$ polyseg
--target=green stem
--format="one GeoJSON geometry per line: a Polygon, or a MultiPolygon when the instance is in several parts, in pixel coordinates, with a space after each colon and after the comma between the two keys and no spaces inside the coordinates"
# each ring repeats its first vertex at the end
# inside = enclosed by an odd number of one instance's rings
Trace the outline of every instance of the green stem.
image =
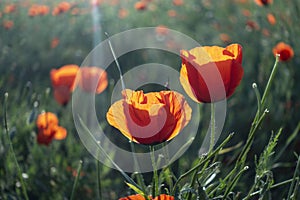
{"type": "Polygon", "coordinates": [[[213,103],[211,103],[211,133],[210,144],[209,151],[213,151],[212,150],[214,146],[215,140],[215,104],[213,103]]]}
{"type": "Polygon", "coordinates": [[[262,98],[261,103],[262,107],[264,107],[266,100],[267,96],[268,96],[270,91],[271,85],[272,84],[276,73],[278,69],[279,55],[276,55],[276,58],[272,71],[268,81],[264,92],[262,98]]]}
{"type": "Polygon", "coordinates": [[[198,171],[198,168],[202,166],[202,164],[203,164],[209,160],[214,156],[227,144],[229,140],[233,137],[234,133],[231,133],[215,150],[207,155],[206,158],[202,159],[200,159],[198,164],[196,165],[191,169],[185,173],[180,176],[175,183],[171,194],[174,196],[175,194],[176,189],[178,185],[183,179],[191,174],[195,171],[198,171]]]}
{"type": "Polygon", "coordinates": [[[97,180],[98,186],[97,188],[99,199],[102,200],[102,190],[101,179],[101,175],[100,160],[99,162],[96,158],[97,168],[97,180]]]}
{"type": "Polygon", "coordinates": [[[7,107],[8,93],[5,93],[4,100],[4,122],[5,130],[9,144],[10,150],[13,157],[13,159],[17,168],[18,175],[21,183],[21,186],[23,194],[26,200],[30,200],[29,199],[27,192],[27,191],[24,180],[23,179],[21,169],[18,163],[14,150],[10,137],[8,129],[7,118],[7,107]]]}
{"type": "Polygon", "coordinates": [[[297,164],[295,170],[293,177],[293,180],[289,189],[288,196],[287,195],[287,200],[292,199],[289,197],[291,197],[293,190],[296,180],[296,175],[297,177],[299,167],[300,165],[300,156],[298,156],[297,164]]]}
{"type": "Polygon", "coordinates": [[[73,186],[70,198],[70,200],[73,200],[75,192],[79,179],[82,167],[82,162],[83,164],[82,160],[80,160],[77,168],[77,172],[73,186]]]}
{"type": "Polygon", "coordinates": [[[159,180],[157,170],[155,158],[154,153],[154,147],[152,146],[150,146],[151,159],[152,163],[153,171],[153,176],[152,191],[152,196],[155,197],[159,195],[159,183],[158,185],[159,180]]]}

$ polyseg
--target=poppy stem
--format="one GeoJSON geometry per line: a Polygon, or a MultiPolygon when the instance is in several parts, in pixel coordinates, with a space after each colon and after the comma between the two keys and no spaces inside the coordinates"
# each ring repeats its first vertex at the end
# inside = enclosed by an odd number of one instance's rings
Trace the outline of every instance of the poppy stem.
{"type": "Polygon", "coordinates": [[[75,190],[77,186],[79,179],[82,167],[82,162],[83,164],[82,160],[80,160],[78,165],[77,172],[73,186],[70,198],[70,200],[73,200],[75,192],[75,190]]]}
{"type": "Polygon", "coordinates": [[[213,151],[212,150],[214,146],[215,140],[215,104],[213,103],[211,103],[211,133],[210,142],[209,151],[213,151]]]}
{"type": "Polygon", "coordinates": [[[4,103],[3,107],[4,113],[4,125],[5,131],[7,136],[10,149],[12,156],[16,166],[18,175],[20,180],[22,191],[25,199],[28,200],[30,200],[29,199],[26,188],[25,183],[23,179],[21,169],[18,163],[14,150],[12,142],[10,138],[9,129],[8,131],[7,114],[7,109],[8,93],[5,93],[4,98],[4,103]]]}
{"type": "Polygon", "coordinates": [[[102,192],[101,177],[101,170],[100,161],[98,159],[94,159],[96,160],[97,170],[97,182],[98,186],[97,188],[99,199],[102,200],[102,192]]]}

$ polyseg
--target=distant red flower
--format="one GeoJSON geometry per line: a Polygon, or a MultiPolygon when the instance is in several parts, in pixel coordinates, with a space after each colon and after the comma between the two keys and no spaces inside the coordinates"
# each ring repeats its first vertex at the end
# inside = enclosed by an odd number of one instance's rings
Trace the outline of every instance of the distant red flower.
{"type": "Polygon", "coordinates": [[[162,25],[160,25],[156,27],[155,30],[156,34],[161,35],[167,35],[169,31],[170,30],[166,27],[168,26],[162,25]]]}
{"type": "Polygon", "coordinates": [[[244,10],[243,8],[242,13],[245,17],[249,17],[253,14],[249,11],[251,10],[245,9],[244,10]]]}
{"type": "Polygon", "coordinates": [[[232,44],[224,48],[216,46],[211,46],[197,47],[193,49],[188,51],[184,50],[181,51],[182,63],[182,67],[180,73],[180,81],[187,94],[196,102],[201,102],[205,103],[216,102],[222,100],[231,96],[234,92],[236,87],[239,85],[243,75],[242,60],[242,47],[238,44],[232,44]],[[210,70],[215,66],[216,66],[218,70],[223,81],[221,86],[219,83],[213,85],[207,86],[206,82],[214,83],[216,78],[215,72],[210,70]],[[204,73],[205,77],[202,77],[204,73]],[[214,92],[211,94],[212,90],[214,92]],[[224,92],[224,88],[225,90],[225,95],[224,92]]]}
{"type": "Polygon", "coordinates": [[[16,11],[16,5],[14,4],[8,4],[10,5],[6,5],[4,9],[4,13],[7,14],[12,13],[16,11]]]}
{"type": "MultiPolygon", "coordinates": [[[[158,196],[154,198],[153,199],[150,195],[149,198],[152,200],[174,200],[176,199],[172,196],[164,194],[162,194],[158,196]]],[[[118,200],[146,200],[142,195],[138,194],[134,195],[133,195],[126,197],[121,198],[118,200]]]]}
{"type": "Polygon", "coordinates": [[[51,48],[56,48],[59,44],[60,40],[56,37],[52,39],[51,43],[50,47],[51,45],[51,48]]]}
{"type": "Polygon", "coordinates": [[[84,67],[80,68],[78,76],[78,85],[83,91],[90,92],[88,93],[94,92],[98,94],[104,91],[108,85],[107,74],[104,70],[98,67],[84,67]]]}
{"type": "Polygon", "coordinates": [[[279,60],[282,61],[287,61],[291,59],[292,57],[293,59],[294,53],[293,48],[289,45],[283,42],[279,42],[273,49],[274,50],[272,50],[275,57],[278,53],[280,55],[279,60]]]}
{"type": "Polygon", "coordinates": [[[254,0],[255,3],[260,6],[266,6],[273,3],[273,0],[254,0]]]}
{"type": "Polygon", "coordinates": [[[147,6],[146,2],[142,1],[137,1],[139,2],[136,2],[134,6],[136,10],[137,10],[141,11],[146,9],[147,7],[147,6]]]}
{"type": "Polygon", "coordinates": [[[176,6],[180,6],[184,4],[184,1],[182,0],[173,0],[173,4],[176,6]]]}
{"type": "Polygon", "coordinates": [[[269,13],[267,14],[267,18],[268,22],[272,25],[275,25],[276,24],[276,20],[275,16],[271,13],[269,13]]]}
{"type": "Polygon", "coordinates": [[[177,16],[177,12],[174,10],[168,10],[168,16],[171,17],[176,17],[177,16]]]}
{"type": "Polygon", "coordinates": [[[120,8],[118,12],[118,17],[121,19],[123,19],[127,17],[129,13],[127,9],[123,8],[120,8]]]}
{"type": "Polygon", "coordinates": [[[75,80],[77,73],[79,69],[79,66],[70,64],[72,65],[66,65],[58,69],[53,69],[50,71],[50,75],[52,86],[54,90],[54,97],[58,103],[62,105],[66,105],[68,102],[71,96],[71,92],[75,89],[75,80]]]}
{"type": "Polygon", "coordinates": [[[120,130],[121,133],[130,140],[142,144],[148,145],[160,143],[170,140],[179,134],[182,129],[187,125],[191,118],[191,109],[182,95],[174,91],[168,91],[152,92],[144,94],[143,91],[133,91],[128,89],[123,91],[123,96],[124,98],[112,104],[107,113],[106,117],[109,124],[120,130]]]}
{"type": "Polygon", "coordinates": [[[219,37],[222,42],[226,43],[230,43],[231,41],[231,39],[229,35],[225,33],[221,33],[220,35],[219,33],[219,37]]]}
{"type": "Polygon", "coordinates": [[[65,139],[67,135],[67,133],[66,129],[58,125],[58,120],[57,116],[53,113],[50,112],[46,112],[41,114],[37,117],[36,124],[38,129],[37,142],[40,144],[48,145],[51,143],[53,139],[60,140],[65,139]]]}
{"type": "Polygon", "coordinates": [[[256,22],[252,20],[248,20],[246,23],[246,27],[250,29],[251,30],[259,30],[260,28],[260,27],[257,22],[256,22]]]}
{"type": "Polygon", "coordinates": [[[69,10],[70,10],[71,6],[72,5],[68,2],[65,1],[61,2],[53,9],[52,14],[53,15],[55,16],[66,12],[69,10]]]}
{"type": "Polygon", "coordinates": [[[28,15],[31,17],[37,16],[41,15],[40,16],[46,15],[48,14],[50,9],[49,8],[47,5],[40,5],[34,4],[29,8],[28,13],[28,15]]]}
{"type": "Polygon", "coordinates": [[[91,0],[90,3],[92,6],[98,6],[102,4],[104,0],[91,0]]]}
{"type": "Polygon", "coordinates": [[[7,30],[13,29],[11,28],[14,26],[14,22],[10,20],[4,20],[3,23],[3,27],[7,30]]]}

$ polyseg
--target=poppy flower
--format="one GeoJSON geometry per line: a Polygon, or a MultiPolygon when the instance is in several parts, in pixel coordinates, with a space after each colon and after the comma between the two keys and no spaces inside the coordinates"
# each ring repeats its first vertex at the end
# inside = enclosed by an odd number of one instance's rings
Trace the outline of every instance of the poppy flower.
{"type": "Polygon", "coordinates": [[[173,5],[178,6],[180,6],[184,4],[184,1],[182,0],[173,0],[173,5]]]}
{"type": "Polygon", "coordinates": [[[11,28],[14,26],[14,22],[10,20],[7,20],[3,21],[3,27],[7,30],[13,29],[11,28]]]}
{"type": "Polygon", "coordinates": [[[272,25],[275,25],[276,24],[276,20],[275,16],[271,13],[269,13],[267,14],[267,18],[268,22],[272,25]]]}
{"type": "Polygon", "coordinates": [[[108,84],[107,73],[102,69],[98,67],[81,67],[79,71],[78,85],[82,90],[90,93],[95,91],[95,93],[99,94],[105,90],[108,84]]]}
{"type": "Polygon", "coordinates": [[[232,44],[224,48],[216,46],[211,46],[197,47],[189,51],[181,50],[182,63],[182,67],[180,73],[180,81],[187,94],[196,102],[201,102],[205,103],[216,102],[224,99],[231,96],[234,92],[235,88],[239,85],[243,75],[242,60],[242,47],[238,44],[232,44]],[[215,75],[215,71],[211,69],[216,66],[222,79],[222,86],[221,83],[215,83],[215,80],[218,76],[215,75]],[[214,83],[216,84],[207,86],[206,83],[214,83]],[[223,91],[225,88],[225,92],[223,91]]]}
{"type": "Polygon", "coordinates": [[[160,25],[156,27],[155,30],[156,34],[161,35],[167,35],[169,31],[167,27],[164,25],[160,25]]]}
{"type": "MultiPolygon", "coordinates": [[[[118,200],[145,200],[145,199],[142,195],[138,194],[137,195],[133,195],[126,197],[121,198],[118,200]]],[[[172,196],[171,196],[164,194],[162,194],[154,198],[148,197],[152,200],[172,200],[176,199],[172,196]]]]}
{"type": "Polygon", "coordinates": [[[187,125],[191,118],[192,110],[182,95],[174,91],[168,91],[152,92],[144,94],[143,91],[134,91],[127,89],[122,92],[124,98],[114,103],[109,109],[106,116],[109,124],[120,130],[121,133],[130,140],[142,144],[150,145],[159,143],[170,140],[176,136],[187,125]]]}
{"type": "Polygon", "coordinates": [[[36,124],[38,129],[37,142],[40,144],[49,145],[52,141],[53,139],[60,140],[66,138],[67,134],[67,133],[66,129],[58,125],[58,119],[54,113],[48,112],[44,112],[46,113],[42,113],[37,117],[36,124]]]}
{"type": "Polygon", "coordinates": [[[176,17],[177,16],[177,12],[174,10],[168,10],[168,16],[171,17],[176,17]]]}
{"type": "Polygon", "coordinates": [[[10,5],[6,5],[4,9],[4,13],[8,14],[11,13],[15,12],[16,10],[16,5],[14,4],[8,4],[10,5]]]}
{"type": "Polygon", "coordinates": [[[141,11],[146,9],[147,8],[147,4],[146,3],[142,1],[137,1],[139,2],[136,2],[134,6],[136,10],[137,10],[141,11]]]}
{"type": "Polygon", "coordinates": [[[254,0],[255,3],[260,6],[266,6],[273,3],[273,0],[254,0]]]}
{"type": "Polygon", "coordinates": [[[66,105],[68,102],[71,96],[71,92],[75,89],[75,80],[77,73],[79,69],[79,66],[71,64],[72,65],[66,65],[58,69],[53,69],[51,70],[50,75],[52,86],[54,90],[54,97],[58,103],[62,105],[66,105]]]}
{"type": "Polygon", "coordinates": [[[124,8],[120,8],[118,12],[118,16],[121,20],[122,19],[126,18],[129,14],[128,10],[124,8]]]}
{"type": "Polygon", "coordinates": [[[293,48],[289,45],[283,42],[279,42],[273,49],[274,50],[272,50],[275,57],[278,53],[280,55],[279,60],[280,61],[287,61],[291,59],[294,55],[294,53],[293,48]]]}
{"type": "Polygon", "coordinates": [[[39,5],[35,4],[31,6],[28,11],[28,15],[31,17],[37,16],[40,15],[40,16],[47,15],[49,12],[49,7],[45,5],[39,5]]]}
{"type": "Polygon", "coordinates": [[[61,2],[53,9],[52,14],[53,15],[55,16],[66,12],[69,10],[70,10],[71,6],[72,5],[68,2],[65,1],[61,2]]]}
{"type": "Polygon", "coordinates": [[[51,45],[51,48],[56,48],[59,44],[60,40],[56,37],[52,39],[51,43],[50,47],[51,45]]]}

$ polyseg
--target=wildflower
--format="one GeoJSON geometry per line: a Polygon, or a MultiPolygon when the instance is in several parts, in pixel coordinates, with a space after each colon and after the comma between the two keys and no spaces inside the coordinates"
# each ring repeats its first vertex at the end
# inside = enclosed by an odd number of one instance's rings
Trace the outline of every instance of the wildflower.
{"type": "Polygon", "coordinates": [[[167,35],[169,31],[167,27],[163,25],[160,25],[156,27],[155,30],[156,34],[161,35],[167,35]]]}
{"type": "Polygon", "coordinates": [[[46,113],[42,113],[37,117],[36,124],[38,129],[37,142],[40,144],[48,145],[51,143],[53,139],[60,140],[65,139],[67,135],[67,133],[66,129],[58,125],[58,119],[54,113],[48,112],[44,112],[46,113]]]}
{"type": "Polygon", "coordinates": [[[271,13],[269,13],[267,14],[267,18],[268,22],[272,25],[275,25],[276,24],[276,20],[275,16],[271,13]]]}
{"type": "Polygon", "coordinates": [[[225,43],[230,43],[231,41],[231,39],[229,35],[225,33],[221,33],[219,36],[220,40],[225,43]]]}
{"type": "Polygon", "coordinates": [[[141,11],[146,9],[147,8],[147,4],[143,1],[140,1],[136,2],[134,6],[136,10],[137,10],[141,11]]]}
{"type": "Polygon", "coordinates": [[[32,17],[40,15],[40,16],[47,15],[49,12],[49,7],[45,5],[39,5],[35,4],[31,6],[28,11],[28,16],[32,17]]]}
{"type": "Polygon", "coordinates": [[[127,17],[129,13],[127,9],[123,8],[120,8],[118,12],[118,17],[121,19],[123,19],[127,17]]]}
{"type": "Polygon", "coordinates": [[[7,30],[13,29],[11,28],[14,26],[14,22],[10,20],[4,20],[3,23],[3,27],[7,30]]]}
{"type": "Polygon", "coordinates": [[[168,16],[171,17],[176,17],[177,16],[177,12],[174,10],[168,10],[168,16]]]}
{"type": "Polygon", "coordinates": [[[182,0],[173,0],[173,5],[178,6],[180,6],[184,4],[184,1],[182,0]]]}
{"type": "Polygon", "coordinates": [[[196,102],[201,102],[205,103],[216,102],[224,99],[229,97],[233,94],[235,89],[239,84],[241,80],[243,75],[242,60],[242,47],[238,44],[232,44],[224,48],[216,46],[211,46],[197,47],[189,51],[183,50],[181,51],[182,63],[182,67],[180,73],[180,81],[187,94],[196,102]],[[219,72],[222,79],[222,86],[214,81],[218,76],[214,75],[215,71],[210,69],[215,66],[219,72]],[[205,82],[215,83],[216,84],[207,86],[205,82]],[[223,90],[223,89],[225,89],[225,94],[223,90]]]}
{"type": "Polygon", "coordinates": [[[98,94],[104,91],[108,85],[107,74],[104,70],[98,67],[82,67],[79,71],[78,86],[83,90],[87,92],[94,92],[98,94]]]}
{"type": "Polygon", "coordinates": [[[273,49],[274,50],[272,50],[275,57],[278,53],[280,55],[279,60],[282,61],[287,61],[291,59],[294,55],[294,53],[293,48],[289,45],[283,42],[279,42],[273,49]]]}
{"type": "Polygon", "coordinates": [[[273,3],[273,0],[254,0],[255,3],[260,6],[267,6],[273,3]]]}
{"type": "Polygon", "coordinates": [[[4,9],[4,13],[7,14],[12,13],[16,11],[16,5],[14,4],[9,4],[7,5],[6,5],[4,9]]]}
{"type": "Polygon", "coordinates": [[[142,144],[155,144],[170,140],[176,136],[187,125],[191,118],[191,109],[182,95],[174,91],[168,91],[152,92],[144,94],[143,91],[134,91],[127,89],[122,92],[124,99],[115,102],[109,109],[106,116],[109,124],[120,130],[121,133],[130,140],[142,144]]]}
{"type": "Polygon", "coordinates": [[[260,27],[257,22],[256,22],[252,20],[247,20],[246,24],[246,28],[252,31],[253,30],[259,30],[260,28],[260,27]]]}
{"type": "Polygon", "coordinates": [[[54,16],[67,12],[69,9],[70,11],[71,5],[69,2],[64,1],[62,2],[61,2],[53,9],[52,14],[54,16]]]}
{"type": "Polygon", "coordinates": [[[60,40],[56,37],[52,39],[51,44],[52,45],[50,45],[52,49],[57,47],[59,44],[60,40]]]}
{"type": "MultiPolygon", "coordinates": [[[[162,194],[158,196],[154,198],[153,199],[150,195],[149,198],[152,200],[172,200],[176,199],[172,196],[164,194],[162,194]]],[[[118,200],[145,200],[145,199],[142,195],[138,194],[137,195],[133,195],[126,197],[121,198],[118,200]]]]}
{"type": "Polygon", "coordinates": [[[54,90],[54,97],[58,103],[62,105],[66,105],[68,102],[70,98],[71,93],[75,88],[75,80],[79,67],[76,65],[66,65],[58,69],[52,69],[50,73],[50,75],[52,86],[54,90]]]}

